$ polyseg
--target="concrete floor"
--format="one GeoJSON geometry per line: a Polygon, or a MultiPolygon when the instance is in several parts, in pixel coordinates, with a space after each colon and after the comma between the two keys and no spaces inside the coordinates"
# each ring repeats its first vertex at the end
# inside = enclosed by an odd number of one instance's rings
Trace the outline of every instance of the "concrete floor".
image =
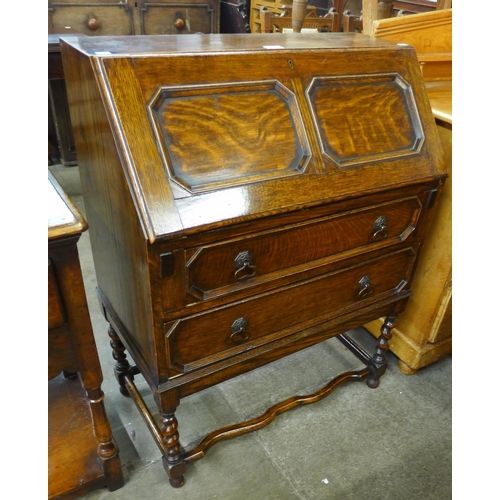
{"type": "MultiPolygon", "coordinates": [[[[216,444],[204,458],[188,466],[185,486],[177,490],[170,486],[162,465],[161,455],[131,399],[120,395],[115,379],[106,322],[101,314],[95,294],[96,282],[88,233],[84,233],[78,245],[91,317],[104,377],[105,404],[119,450],[126,482],[123,488],[111,493],[105,489],[93,492],[81,498],[96,500],[200,499],[239,500],[444,500],[452,498],[452,360],[451,356],[423,369],[413,376],[404,375],[397,369],[397,359],[389,353],[389,367],[377,390],[369,389],[364,382],[349,382],[341,386],[324,400],[280,415],[265,429],[216,444]]],[[[293,395],[312,393],[341,371],[361,368],[362,364],[334,338],[323,343],[181,400],[177,413],[181,442],[187,447],[201,439],[211,430],[259,415],[271,405],[293,395]]],[[[85,214],[77,168],[54,165],[50,169],[79,209],[85,214]]],[[[138,375],[135,382],[154,416],[158,416],[149,388],[142,377],[138,375]]],[[[372,353],[376,340],[361,328],[350,335],[372,353]]]]}

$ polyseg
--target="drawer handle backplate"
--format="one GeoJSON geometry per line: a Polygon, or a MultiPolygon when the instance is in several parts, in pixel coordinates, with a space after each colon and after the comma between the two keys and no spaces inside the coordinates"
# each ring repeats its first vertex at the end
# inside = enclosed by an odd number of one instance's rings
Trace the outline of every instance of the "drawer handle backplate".
{"type": "Polygon", "coordinates": [[[381,215],[381,216],[377,218],[373,225],[372,230],[373,231],[372,238],[375,241],[379,241],[386,238],[388,236],[387,223],[387,218],[385,215],[381,215]]]}
{"type": "Polygon", "coordinates": [[[234,343],[238,344],[244,342],[249,339],[250,335],[248,331],[245,330],[248,328],[248,318],[242,317],[234,321],[231,327],[231,334],[230,338],[234,343]]]}
{"type": "Polygon", "coordinates": [[[365,275],[359,280],[358,285],[358,297],[359,299],[364,298],[373,294],[374,290],[372,286],[371,285],[371,279],[369,275],[365,275]]]}
{"type": "Polygon", "coordinates": [[[257,268],[254,264],[254,259],[252,254],[248,251],[244,251],[239,253],[235,259],[234,263],[236,270],[234,274],[235,279],[238,281],[249,279],[255,276],[257,272],[257,268]]]}

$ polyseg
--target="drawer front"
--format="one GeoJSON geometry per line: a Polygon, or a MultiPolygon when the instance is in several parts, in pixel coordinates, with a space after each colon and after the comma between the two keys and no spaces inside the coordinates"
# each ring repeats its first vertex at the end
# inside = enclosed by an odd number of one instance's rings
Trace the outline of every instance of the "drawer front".
{"type": "Polygon", "coordinates": [[[316,260],[320,264],[327,260],[340,259],[357,251],[366,251],[368,247],[378,248],[405,240],[413,231],[416,225],[421,207],[419,200],[414,197],[390,203],[377,205],[362,209],[263,233],[250,237],[197,248],[188,252],[188,287],[190,292],[198,298],[204,299],[230,292],[245,285],[254,285],[293,272],[300,271],[300,266],[309,265],[316,260]]]}
{"type": "Polygon", "coordinates": [[[141,34],[151,35],[158,34],[219,33],[220,6],[218,1],[212,0],[197,0],[186,2],[174,2],[170,1],[158,1],[144,2],[140,10],[140,18],[141,34]]]}
{"type": "Polygon", "coordinates": [[[53,267],[49,258],[48,265],[48,329],[54,328],[60,326],[65,322],[63,309],[60,298],[57,282],[54,273],[53,267]]]}
{"type": "Polygon", "coordinates": [[[217,310],[170,322],[165,324],[167,352],[167,362],[172,375],[188,372],[312,326],[403,291],[409,280],[415,256],[413,249],[405,249],[341,270],[246,300],[217,310]]]}
{"type": "Polygon", "coordinates": [[[94,2],[76,2],[69,0],[63,0],[55,2],[49,2],[49,28],[62,28],[69,27],[81,34],[105,36],[112,35],[134,35],[133,9],[126,2],[112,1],[98,3],[94,2]]]}

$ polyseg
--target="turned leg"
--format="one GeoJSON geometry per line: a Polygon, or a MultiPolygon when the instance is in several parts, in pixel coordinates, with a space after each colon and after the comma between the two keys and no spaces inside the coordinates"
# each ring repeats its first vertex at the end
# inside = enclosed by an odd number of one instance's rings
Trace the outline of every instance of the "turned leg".
{"type": "Polygon", "coordinates": [[[161,429],[162,437],[162,447],[165,451],[163,458],[163,465],[168,475],[170,484],[174,487],[178,488],[184,485],[184,476],[186,465],[183,460],[181,452],[181,448],[179,440],[178,423],[174,412],[161,414],[161,420],[163,424],[163,428],[161,429]]]}
{"type": "Polygon", "coordinates": [[[394,327],[394,322],[396,318],[396,314],[388,316],[381,328],[381,335],[379,336],[377,346],[374,354],[368,365],[370,369],[370,374],[367,380],[367,385],[371,388],[376,388],[379,386],[380,378],[385,372],[387,367],[386,353],[389,348],[389,341],[392,337],[392,330],[394,327]]]}
{"type": "Polygon", "coordinates": [[[117,448],[112,436],[112,432],[106,412],[104,404],[104,394],[100,388],[92,389],[86,387],[89,405],[92,416],[93,430],[98,443],[97,453],[107,480],[107,486],[109,491],[114,491],[120,488],[124,485],[124,478],[117,448]]]}
{"type": "Polygon", "coordinates": [[[114,368],[115,376],[119,384],[120,393],[126,396],[130,396],[126,387],[124,379],[124,375],[130,373],[131,367],[127,359],[125,352],[125,347],[119,338],[116,332],[109,323],[108,334],[111,340],[110,342],[113,357],[116,362],[114,368]]]}

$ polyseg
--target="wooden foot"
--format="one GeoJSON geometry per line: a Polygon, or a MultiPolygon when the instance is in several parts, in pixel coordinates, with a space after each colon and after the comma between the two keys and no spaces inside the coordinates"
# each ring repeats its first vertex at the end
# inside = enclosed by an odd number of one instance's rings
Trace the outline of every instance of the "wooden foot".
{"type": "Polygon", "coordinates": [[[370,370],[370,374],[367,379],[367,385],[371,388],[377,388],[380,382],[380,378],[385,372],[387,368],[386,352],[389,348],[389,341],[392,337],[392,331],[396,317],[396,315],[388,315],[385,321],[381,328],[381,334],[378,339],[378,343],[374,354],[368,365],[370,370]]]}
{"type": "Polygon", "coordinates": [[[412,368],[405,363],[403,361],[399,360],[398,365],[399,370],[404,374],[407,375],[414,375],[418,370],[412,368]]]}
{"type": "Polygon", "coordinates": [[[108,334],[111,340],[110,342],[113,357],[116,362],[114,368],[115,376],[119,384],[119,389],[122,395],[129,397],[130,396],[124,380],[124,375],[130,373],[131,367],[127,359],[125,352],[126,349],[113,328],[110,323],[108,329],[108,334]]]}

